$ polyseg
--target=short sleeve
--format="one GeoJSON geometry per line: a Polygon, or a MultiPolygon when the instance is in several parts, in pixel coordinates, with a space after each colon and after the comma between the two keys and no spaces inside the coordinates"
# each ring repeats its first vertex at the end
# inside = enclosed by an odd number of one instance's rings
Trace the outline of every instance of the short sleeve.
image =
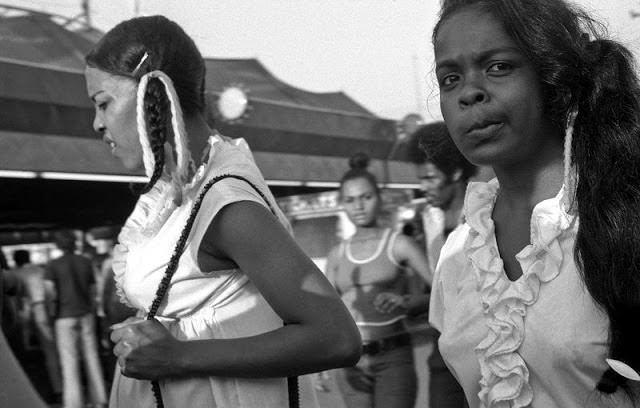
{"type": "Polygon", "coordinates": [[[264,186],[254,180],[247,177],[248,180],[254,184],[265,197],[265,198],[249,184],[245,181],[231,177],[217,181],[205,195],[200,208],[194,225],[194,229],[191,239],[191,245],[189,250],[194,258],[197,259],[197,252],[201,242],[210,224],[221,209],[230,204],[242,201],[252,201],[264,206],[269,209],[273,208],[281,222],[288,228],[288,224],[276,204],[272,202],[272,198],[264,186]],[[266,203],[265,199],[270,200],[266,203]]]}

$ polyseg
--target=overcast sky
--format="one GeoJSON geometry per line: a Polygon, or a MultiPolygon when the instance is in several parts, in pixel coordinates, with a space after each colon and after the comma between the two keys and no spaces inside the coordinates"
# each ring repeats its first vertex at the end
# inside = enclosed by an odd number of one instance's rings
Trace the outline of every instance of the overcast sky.
{"type": "MultiPolygon", "coordinates": [[[[257,58],[275,75],[289,84],[310,91],[325,92],[342,90],[372,111],[384,117],[399,119],[411,112],[419,112],[427,122],[440,118],[434,79],[432,74],[433,56],[430,37],[437,15],[439,0],[137,0],[139,14],[162,14],[178,22],[193,37],[205,56],[228,58],[257,58]]],[[[609,25],[612,36],[628,45],[640,58],[640,17],[632,19],[630,11],[635,10],[640,14],[640,0],[580,0],[576,1],[609,25]]],[[[105,31],[120,21],[135,16],[136,0],[90,0],[93,26],[105,31]]],[[[81,0],[0,0],[0,3],[17,5],[69,16],[79,15],[81,0]]]]}

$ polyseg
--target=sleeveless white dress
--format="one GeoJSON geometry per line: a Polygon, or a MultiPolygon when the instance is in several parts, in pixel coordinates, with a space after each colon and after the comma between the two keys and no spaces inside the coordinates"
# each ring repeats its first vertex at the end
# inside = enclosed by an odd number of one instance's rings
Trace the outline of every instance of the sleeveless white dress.
{"type": "MultiPolygon", "coordinates": [[[[266,206],[264,199],[245,181],[229,178],[216,182],[205,196],[166,295],[157,313],[157,319],[179,340],[236,338],[255,335],[277,329],[282,325],[282,321],[243,272],[238,269],[211,271],[200,271],[197,262],[198,247],[207,228],[221,208],[230,203],[249,200],[266,206]]],[[[183,192],[183,204],[177,207],[173,202],[170,183],[160,179],[150,192],[141,196],[134,210],[122,228],[114,254],[113,266],[117,289],[121,301],[139,310],[139,315],[146,315],[180,234],[191,211],[194,201],[207,181],[221,174],[231,174],[245,177],[263,192],[276,212],[280,221],[288,227],[286,219],[279,209],[254,161],[247,144],[243,139],[229,140],[218,135],[210,136],[208,158],[183,192]]],[[[160,381],[164,404],[168,408],[177,407],[202,408],[225,407],[267,407],[280,408],[288,406],[287,385],[285,378],[250,379],[244,378],[201,377],[160,381]]],[[[110,399],[110,408],[155,407],[150,382],[122,376],[117,366],[110,399]]],[[[302,406],[317,406],[310,384],[301,384],[305,389],[300,393],[310,401],[303,401],[302,406]]]]}

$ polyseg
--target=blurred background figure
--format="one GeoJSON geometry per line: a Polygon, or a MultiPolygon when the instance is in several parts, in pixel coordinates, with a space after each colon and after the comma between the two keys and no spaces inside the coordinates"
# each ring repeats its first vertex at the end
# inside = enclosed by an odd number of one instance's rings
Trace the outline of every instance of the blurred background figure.
{"type": "Polygon", "coordinates": [[[95,277],[91,261],[84,256],[75,254],[76,246],[76,237],[72,231],[65,230],[54,233],[54,243],[63,252],[62,256],[53,260],[46,266],[45,279],[46,288],[55,300],[55,331],[63,378],[63,408],[78,408],[84,406],[83,383],[81,376],[80,360],[84,361],[84,366],[90,398],[95,406],[106,406],[107,400],[104,379],[98,355],[95,314],[95,277]]]}
{"type": "MultiPolygon", "coordinates": [[[[440,255],[441,248],[450,232],[464,221],[462,211],[465,191],[469,179],[477,173],[477,168],[464,158],[448,135],[444,122],[436,122],[420,128],[410,136],[409,149],[411,159],[416,167],[416,171],[425,199],[422,209],[418,213],[420,221],[417,225],[421,227],[420,239],[423,243],[431,270],[434,271],[440,255]]],[[[432,352],[428,360],[429,372],[429,407],[438,408],[459,408],[467,406],[462,388],[447,368],[438,349],[437,339],[439,335],[436,331],[432,352]]]]}
{"type": "MultiPolygon", "coordinates": [[[[46,406],[32,386],[19,363],[14,356],[13,352],[6,339],[4,333],[0,330],[0,372],[3,372],[0,376],[0,407],[42,408],[46,406]]],[[[2,251],[0,249],[0,325],[4,325],[3,313],[2,313],[5,297],[5,276],[4,272],[8,267],[2,251]]]]}
{"type": "Polygon", "coordinates": [[[20,337],[19,310],[19,297],[23,292],[22,282],[14,271],[9,269],[9,265],[3,252],[0,249],[0,294],[1,298],[0,307],[0,322],[2,330],[5,334],[9,346],[15,351],[20,351],[22,348],[22,342],[20,337]]]}
{"type": "Polygon", "coordinates": [[[35,334],[44,358],[50,388],[51,400],[56,401],[60,400],[62,393],[62,382],[54,335],[48,313],[45,293],[44,276],[45,271],[43,267],[31,263],[30,252],[23,249],[13,251],[13,257],[16,267],[13,271],[23,284],[23,305],[25,320],[23,324],[29,327],[35,327],[35,334]]]}
{"type": "Polygon", "coordinates": [[[404,323],[409,312],[420,307],[426,308],[428,297],[424,287],[431,282],[431,273],[422,249],[410,238],[395,231],[379,222],[382,201],[377,181],[374,175],[367,170],[369,159],[365,154],[357,154],[350,161],[351,169],[342,177],[340,193],[343,206],[349,218],[355,226],[355,233],[332,249],[327,260],[326,274],[337,290],[356,322],[363,340],[362,355],[356,366],[335,371],[335,378],[348,408],[382,407],[413,408],[416,396],[417,384],[411,337],[404,323]]]}
{"type": "Polygon", "coordinates": [[[114,344],[110,338],[110,327],[114,324],[124,321],[129,317],[135,316],[136,310],[127,306],[125,303],[121,302],[116,291],[116,285],[114,277],[114,271],[112,267],[113,257],[113,243],[111,243],[109,249],[104,258],[100,266],[100,274],[102,282],[98,297],[100,304],[99,308],[102,312],[100,337],[102,354],[102,360],[105,368],[104,373],[108,384],[112,384],[114,371],[117,363],[117,359],[113,353],[114,344]]]}

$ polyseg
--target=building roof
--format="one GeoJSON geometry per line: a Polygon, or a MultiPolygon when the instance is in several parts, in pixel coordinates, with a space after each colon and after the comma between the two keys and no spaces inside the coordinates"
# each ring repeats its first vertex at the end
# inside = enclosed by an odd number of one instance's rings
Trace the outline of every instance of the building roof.
{"type": "MultiPolygon", "coordinates": [[[[207,74],[206,82],[207,116],[217,129],[228,136],[245,138],[253,150],[258,164],[270,185],[335,185],[348,166],[348,157],[361,150],[372,158],[372,171],[378,175],[380,181],[400,186],[415,185],[416,181],[411,163],[387,160],[396,142],[396,121],[378,117],[343,92],[313,93],[293,86],[277,78],[256,59],[234,59],[206,58],[207,74]],[[220,93],[232,85],[240,86],[248,95],[250,111],[240,122],[226,123],[220,119],[216,106],[220,93]]],[[[22,172],[40,177],[50,173],[129,176],[140,175],[128,171],[110,155],[106,147],[92,128],[93,107],[87,97],[83,73],[85,55],[101,35],[100,31],[83,26],[76,20],[12,7],[0,6],[0,131],[0,172],[5,177],[22,172]]],[[[16,214],[5,207],[7,216],[0,216],[0,224],[14,221],[16,214]]]]}

